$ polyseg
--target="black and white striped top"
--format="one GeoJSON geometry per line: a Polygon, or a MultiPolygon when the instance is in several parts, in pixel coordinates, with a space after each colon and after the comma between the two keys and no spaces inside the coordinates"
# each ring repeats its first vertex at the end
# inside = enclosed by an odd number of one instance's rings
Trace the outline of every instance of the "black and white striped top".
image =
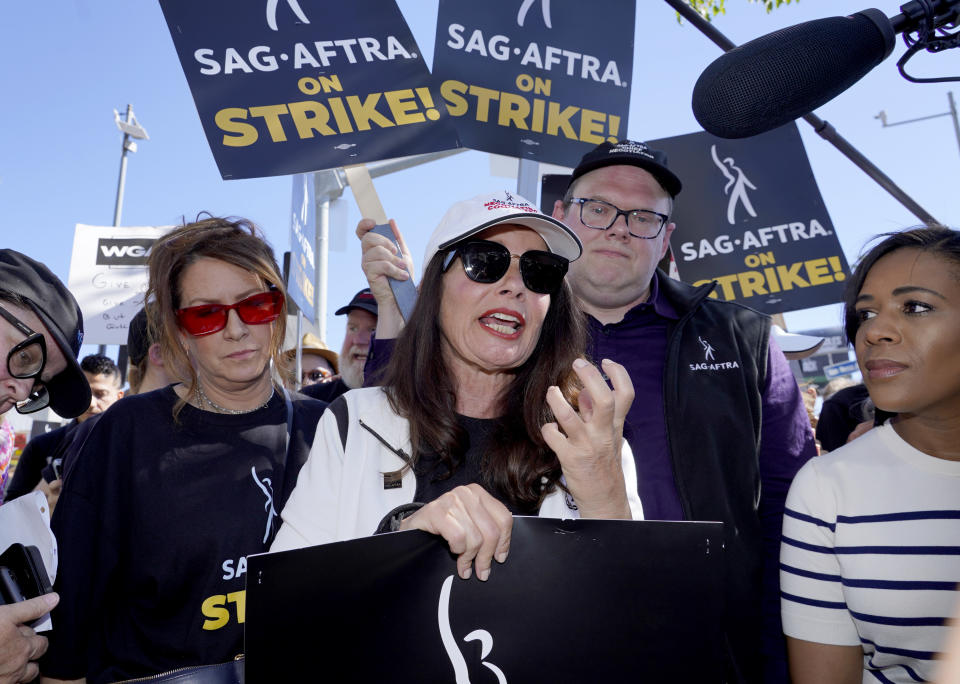
{"type": "Polygon", "coordinates": [[[861,645],[864,651],[864,682],[916,682],[930,680],[934,671],[934,656],[946,641],[947,620],[955,611],[960,594],[960,463],[925,455],[900,438],[889,422],[836,451],[809,461],[798,473],[789,492],[783,525],[780,582],[784,632],[789,636],[813,642],[840,645],[861,645]]]}

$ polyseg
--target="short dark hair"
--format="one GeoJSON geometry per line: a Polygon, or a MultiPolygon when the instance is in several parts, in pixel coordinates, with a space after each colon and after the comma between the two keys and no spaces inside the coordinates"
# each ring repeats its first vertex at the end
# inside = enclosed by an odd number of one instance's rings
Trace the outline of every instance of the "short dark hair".
{"type": "Polygon", "coordinates": [[[93,354],[84,357],[80,362],[80,366],[82,370],[94,376],[103,375],[115,376],[119,383],[121,376],[120,370],[114,361],[110,358],[104,355],[98,354],[93,354]]]}
{"type": "MultiPolygon", "coordinates": [[[[535,514],[546,495],[557,487],[562,487],[560,463],[556,455],[544,442],[540,429],[542,425],[555,420],[546,402],[547,388],[557,385],[567,400],[576,407],[581,386],[571,364],[586,347],[586,323],[565,280],[561,288],[552,295],[536,347],[526,361],[514,371],[514,378],[501,397],[501,413],[496,425],[497,447],[488,453],[483,469],[485,483],[500,491],[516,509],[524,514],[535,514]]],[[[452,474],[463,454],[466,437],[456,418],[456,390],[442,355],[443,334],[439,324],[445,252],[438,252],[425,267],[415,308],[399,337],[384,376],[384,383],[391,408],[409,421],[413,457],[434,451],[452,474]]]]}
{"type": "Polygon", "coordinates": [[[874,239],[885,238],[869,250],[858,262],[846,289],[844,299],[845,333],[849,344],[855,344],[855,339],[860,323],[856,310],[856,302],[868,273],[878,260],[890,253],[903,248],[913,248],[925,252],[932,253],[954,263],[957,267],[957,274],[960,278],[960,232],[943,226],[928,227],[921,226],[899,231],[877,235],[874,239]]]}

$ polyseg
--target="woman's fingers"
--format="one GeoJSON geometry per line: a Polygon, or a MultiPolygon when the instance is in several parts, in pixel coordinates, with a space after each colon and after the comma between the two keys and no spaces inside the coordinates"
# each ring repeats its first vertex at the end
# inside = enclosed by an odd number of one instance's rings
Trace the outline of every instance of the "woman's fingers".
{"type": "Polygon", "coordinates": [[[405,520],[402,529],[420,529],[443,537],[447,542],[452,553],[457,554],[457,574],[464,579],[469,578],[475,568],[478,579],[485,581],[489,576],[493,560],[503,562],[508,555],[512,525],[512,516],[503,504],[494,498],[479,485],[473,484],[455,488],[422,508],[415,514],[405,520]]]}
{"type": "Polygon", "coordinates": [[[569,491],[577,502],[582,516],[608,518],[629,517],[630,513],[626,493],[620,456],[624,420],[633,398],[633,388],[625,369],[620,365],[604,359],[602,367],[614,388],[609,387],[603,373],[582,359],[577,359],[573,366],[584,387],[580,395],[579,412],[575,411],[556,386],[550,387],[547,393],[547,401],[557,421],[543,425],[541,431],[544,441],[557,454],[569,491]]]}
{"type": "Polygon", "coordinates": [[[614,413],[615,426],[622,430],[625,419],[635,397],[634,387],[627,371],[624,366],[609,359],[603,359],[601,365],[604,372],[610,380],[612,385],[615,404],[614,413]]]}

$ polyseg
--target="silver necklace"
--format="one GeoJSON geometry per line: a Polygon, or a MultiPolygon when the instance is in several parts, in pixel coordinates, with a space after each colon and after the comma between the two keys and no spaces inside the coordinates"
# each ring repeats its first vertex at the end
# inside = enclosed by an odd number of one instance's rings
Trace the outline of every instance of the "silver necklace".
{"type": "Polygon", "coordinates": [[[237,415],[251,413],[259,410],[267,406],[274,395],[275,390],[271,383],[271,392],[264,403],[254,408],[248,409],[233,409],[221,406],[212,401],[203,391],[198,379],[196,386],[196,394],[198,406],[202,409],[205,402],[207,404],[217,412],[225,414],[237,415]]]}

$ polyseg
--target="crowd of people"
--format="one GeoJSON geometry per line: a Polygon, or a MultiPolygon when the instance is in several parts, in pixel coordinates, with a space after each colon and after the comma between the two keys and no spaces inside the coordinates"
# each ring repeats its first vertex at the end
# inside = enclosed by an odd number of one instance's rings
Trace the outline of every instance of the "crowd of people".
{"type": "Polygon", "coordinates": [[[508,191],[483,194],[451,205],[428,240],[414,313],[404,322],[387,279],[410,279],[414,266],[395,223],[396,242],[372,231],[371,219],[357,225],[368,286],[335,313],[346,317],[347,333],[339,355],[308,334],[299,353],[284,349],[287,298],[272,250],[249,221],[206,217],[180,226],[158,240],[150,252],[147,303],[130,327],[129,389],[124,397],[118,368],[102,356],[79,358],[83,319],[73,296],[44,265],[12,250],[0,250],[0,412],[51,409],[73,422],[30,442],[8,487],[7,499],[38,489],[47,495],[60,553],[54,593],[0,608],[0,681],[115,681],[226,661],[242,652],[246,556],[414,528],[442,537],[456,558],[458,576],[485,580],[508,560],[513,516],[723,521],[724,681],[821,683],[930,681],[948,640],[948,619],[960,606],[960,368],[954,351],[960,342],[960,233],[944,228],[919,228],[888,235],[863,257],[849,281],[845,324],[865,380],[859,395],[842,390],[825,402],[815,436],[807,406],[767,315],[710,297],[715,283],[695,287],[670,278],[658,266],[677,227],[670,218],[682,186],[663,154],[640,142],[603,143],[582,158],[550,216],[508,191]],[[53,630],[44,638],[28,625],[52,609],[53,630]]]}

